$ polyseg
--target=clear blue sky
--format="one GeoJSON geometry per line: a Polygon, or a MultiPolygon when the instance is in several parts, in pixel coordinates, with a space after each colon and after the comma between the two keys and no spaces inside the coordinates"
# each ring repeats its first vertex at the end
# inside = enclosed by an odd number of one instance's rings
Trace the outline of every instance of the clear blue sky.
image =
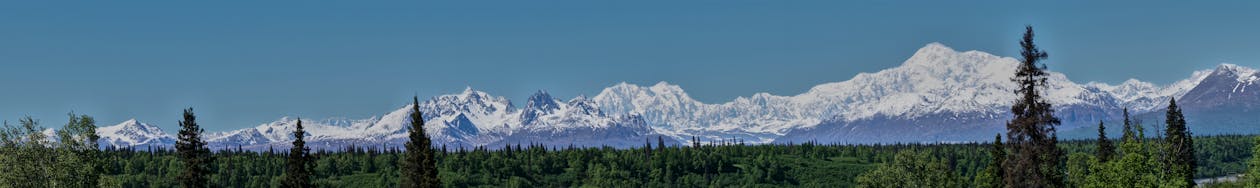
{"type": "Polygon", "coordinates": [[[528,95],[541,89],[563,98],[597,94],[602,88],[621,82],[650,85],[663,80],[679,85],[703,102],[722,102],[761,91],[791,96],[818,84],[846,80],[860,72],[870,72],[898,65],[922,45],[938,41],[959,50],[980,50],[1011,57],[1018,52],[1016,41],[1025,24],[1035,25],[1039,44],[1050,53],[1049,67],[1079,81],[1117,83],[1132,77],[1163,84],[1187,77],[1192,70],[1208,69],[1225,62],[1260,68],[1260,5],[1255,1],[1218,2],[1184,1],[1079,1],[1051,4],[1059,1],[728,1],[375,1],[295,1],[289,2],[255,1],[210,2],[168,1],[95,1],[70,4],[34,1],[0,2],[0,119],[12,122],[24,115],[35,116],[48,127],[60,127],[71,110],[95,116],[103,127],[134,117],[174,132],[181,108],[196,107],[201,125],[211,132],[254,126],[283,116],[363,118],[387,112],[407,103],[414,93],[423,98],[461,91],[466,86],[511,98],[519,106],[528,95]]]}

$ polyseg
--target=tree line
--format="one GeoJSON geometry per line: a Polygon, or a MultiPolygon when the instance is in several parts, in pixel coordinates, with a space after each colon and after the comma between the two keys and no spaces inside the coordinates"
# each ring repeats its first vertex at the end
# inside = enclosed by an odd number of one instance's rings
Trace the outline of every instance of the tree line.
{"type": "MultiPolygon", "coordinates": [[[[931,183],[940,182],[972,187],[986,181],[982,176],[993,161],[992,148],[1005,146],[986,143],[847,145],[813,143],[748,145],[733,141],[685,145],[671,145],[652,139],[639,148],[619,149],[608,147],[587,148],[569,147],[551,147],[532,144],[512,145],[501,148],[436,148],[434,154],[440,187],[626,187],[756,187],[761,186],[850,187],[888,177],[937,177],[931,183]],[[897,163],[924,166],[919,168],[876,170],[897,163]],[[934,175],[905,175],[916,172],[941,172],[934,175]],[[879,170],[883,175],[862,175],[879,170]]],[[[310,184],[314,187],[401,187],[401,160],[407,153],[403,149],[377,146],[347,146],[335,151],[311,151],[309,156],[313,161],[310,184]]],[[[184,168],[177,151],[167,148],[120,148],[106,147],[99,152],[98,186],[87,187],[180,187],[179,177],[184,168]]],[[[291,150],[248,151],[237,148],[212,152],[207,183],[213,187],[281,187],[285,182],[291,150]]],[[[1232,135],[1195,137],[1197,168],[1196,177],[1214,177],[1246,172],[1253,152],[1254,136],[1232,135]]],[[[1066,153],[1093,153],[1097,147],[1096,141],[1075,140],[1059,142],[1059,147],[1066,153]]],[[[37,164],[28,162],[13,163],[5,162],[4,167],[16,167],[20,164],[37,164]]],[[[44,184],[12,187],[50,187],[49,182],[37,182],[44,184]]],[[[1155,137],[1141,140],[1146,143],[1158,142],[1155,137]]],[[[11,180],[30,180],[9,178],[3,185],[14,185],[11,180]]],[[[897,178],[905,183],[916,179],[897,178]]],[[[4,176],[30,174],[0,173],[4,176]]]]}

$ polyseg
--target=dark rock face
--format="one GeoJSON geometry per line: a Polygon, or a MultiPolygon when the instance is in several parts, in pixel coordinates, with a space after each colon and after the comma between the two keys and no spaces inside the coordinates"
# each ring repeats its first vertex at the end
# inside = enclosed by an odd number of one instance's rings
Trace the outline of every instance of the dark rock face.
{"type": "Polygon", "coordinates": [[[1256,73],[1244,70],[1240,67],[1229,65],[1222,65],[1216,69],[1193,89],[1188,92],[1178,100],[1178,104],[1182,106],[1188,111],[1206,111],[1216,109],[1237,109],[1242,110],[1260,107],[1260,83],[1256,83],[1258,75],[1256,73]]]}

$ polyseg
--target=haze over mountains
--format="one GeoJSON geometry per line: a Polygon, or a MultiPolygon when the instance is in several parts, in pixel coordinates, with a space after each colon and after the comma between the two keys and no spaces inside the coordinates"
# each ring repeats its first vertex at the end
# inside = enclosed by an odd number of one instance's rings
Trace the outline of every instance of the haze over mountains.
{"type": "MultiPolygon", "coordinates": [[[[572,99],[556,99],[543,90],[533,94],[520,107],[505,98],[468,88],[464,92],[423,99],[420,104],[426,123],[424,127],[436,144],[454,147],[487,146],[493,148],[508,144],[542,144],[550,146],[595,146],[636,147],[660,137],[672,144],[684,143],[693,136],[705,141],[735,140],[750,143],[797,143],[809,141],[832,143],[960,142],[991,140],[993,135],[1004,131],[1005,121],[1011,118],[1009,108],[1017,96],[1011,91],[1015,84],[1009,80],[1019,60],[976,51],[958,52],[942,44],[932,43],[921,48],[901,65],[873,73],[862,73],[849,80],[818,85],[804,93],[787,97],[761,93],[718,104],[703,103],[690,98],[681,87],[664,82],[646,86],[623,83],[614,85],[591,97],[579,96],[572,99]]],[[[1089,82],[1078,83],[1059,73],[1051,72],[1048,90],[1044,93],[1064,123],[1059,129],[1061,138],[1086,138],[1100,120],[1115,126],[1123,107],[1157,129],[1168,99],[1175,96],[1183,107],[1191,129],[1196,134],[1259,133],[1260,88],[1254,83],[1260,79],[1254,69],[1222,63],[1213,70],[1187,71],[1186,79],[1167,85],[1158,85],[1131,79],[1118,85],[1089,82]]],[[[307,144],[315,148],[334,149],[350,145],[400,147],[409,124],[406,119],[410,104],[381,115],[365,119],[303,119],[309,135],[307,144]]],[[[282,117],[273,122],[234,131],[208,133],[202,136],[216,149],[241,147],[249,149],[285,148],[291,140],[294,118],[282,117]]],[[[152,125],[130,120],[117,125],[98,128],[103,144],[125,147],[173,146],[174,138],[152,125]]]]}

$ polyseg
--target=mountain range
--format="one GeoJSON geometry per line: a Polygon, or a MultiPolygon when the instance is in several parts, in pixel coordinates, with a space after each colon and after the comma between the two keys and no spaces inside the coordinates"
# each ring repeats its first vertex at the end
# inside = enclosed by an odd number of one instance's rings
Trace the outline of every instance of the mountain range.
{"type": "MultiPolygon", "coordinates": [[[[970,142],[991,140],[993,135],[1004,132],[1005,122],[1011,118],[1009,107],[1016,99],[1011,78],[1019,60],[978,51],[959,52],[940,43],[931,43],[921,48],[899,66],[872,73],[861,73],[849,80],[818,85],[801,94],[786,96],[758,93],[723,103],[709,104],[692,99],[681,87],[664,82],[649,86],[621,83],[606,88],[593,97],[580,96],[566,100],[557,99],[543,90],[531,95],[523,106],[517,106],[506,98],[467,88],[461,93],[432,97],[419,102],[425,121],[424,127],[436,144],[454,148],[482,146],[493,148],[516,144],[541,144],[554,147],[636,147],[660,139],[672,144],[687,144],[693,137],[703,142],[730,141],[753,143],[791,143],[810,142],[862,144],[924,142],[970,142]]],[[[1059,128],[1061,138],[1089,138],[1100,121],[1115,127],[1125,107],[1138,119],[1158,130],[1163,111],[1170,98],[1176,98],[1185,111],[1191,130],[1196,134],[1231,134],[1259,132],[1260,89],[1256,82],[1260,77],[1254,69],[1230,64],[1221,64],[1214,69],[1195,71],[1182,80],[1166,85],[1158,85],[1133,79],[1114,85],[1093,82],[1076,83],[1063,74],[1051,71],[1044,94],[1064,123],[1059,128]]],[[[405,141],[411,105],[405,105],[382,115],[364,119],[334,118],[302,121],[308,132],[307,145],[321,149],[335,149],[351,145],[365,146],[398,147],[405,141]]],[[[213,149],[238,147],[257,150],[288,147],[296,118],[282,117],[275,121],[249,128],[203,135],[213,149]]],[[[175,138],[156,127],[133,119],[116,125],[99,128],[102,144],[123,147],[171,146],[175,138]]]]}

